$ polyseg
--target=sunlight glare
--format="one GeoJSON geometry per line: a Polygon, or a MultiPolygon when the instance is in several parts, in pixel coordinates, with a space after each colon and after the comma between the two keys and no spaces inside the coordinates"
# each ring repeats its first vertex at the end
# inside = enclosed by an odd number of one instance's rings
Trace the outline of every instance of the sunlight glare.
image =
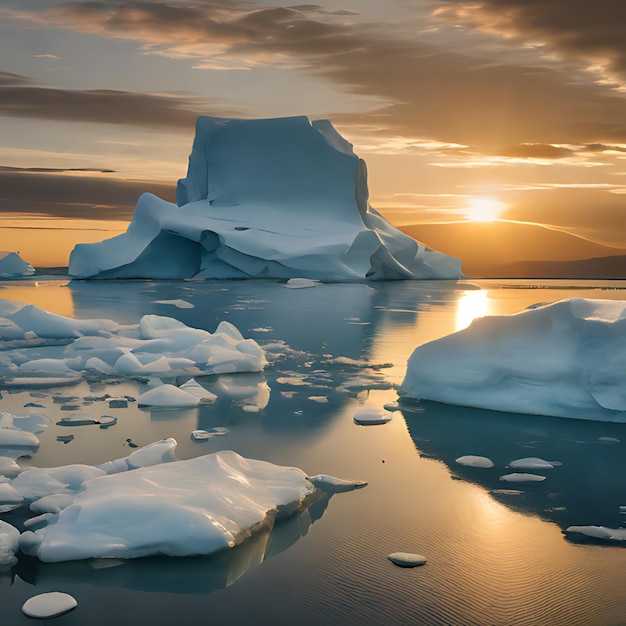
{"type": "Polygon", "coordinates": [[[498,220],[506,208],[505,204],[495,199],[482,197],[477,197],[470,200],[468,207],[465,210],[465,215],[469,220],[477,222],[492,222],[498,220]]]}
{"type": "Polygon", "coordinates": [[[474,291],[468,291],[458,300],[456,318],[456,332],[469,326],[474,319],[478,317],[483,317],[487,314],[488,304],[488,290],[478,290],[474,291]]]}

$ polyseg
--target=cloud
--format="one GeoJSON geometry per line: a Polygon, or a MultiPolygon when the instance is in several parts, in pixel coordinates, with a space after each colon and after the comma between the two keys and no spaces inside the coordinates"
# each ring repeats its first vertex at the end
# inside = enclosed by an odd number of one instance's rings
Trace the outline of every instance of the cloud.
{"type": "Polygon", "coordinates": [[[558,52],[561,56],[584,61],[588,64],[599,64],[598,70],[606,69],[609,73],[618,76],[622,83],[626,82],[626,37],[623,30],[626,20],[626,3],[616,0],[597,0],[593,2],[586,0],[482,0],[478,2],[463,0],[444,0],[443,5],[437,12],[440,17],[473,28],[498,33],[505,36],[515,36],[535,45],[545,46],[550,53],[558,52]]]}
{"type": "MultiPolygon", "coordinates": [[[[568,68],[559,69],[558,64],[506,64],[500,58],[463,53],[463,44],[449,50],[415,34],[408,37],[406,25],[366,23],[362,20],[346,20],[342,12],[320,10],[313,5],[261,8],[251,4],[232,2],[147,2],[128,0],[121,2],[68,2],[36,14],[18,13],[22,18],[104,36],[136,41],[143,52],[191,59],[196,67],[251,67],[262,65],[298,68],[331,81],[337,89],[361,96],[375,97],[389,104],[367,112],[331,116],[338,126],[387,141],[391,138],[411,138],[467,146],[469,154],[500,155],[515,146],[528,146],[517,150],[543,152],[543,158],[562,158],[566,155],[555,145],[570,144],[619,144],[626,141],[626,96],[583,75],[573,80],[568,68]]],[[[96,118],[103,121],[149,125],[189,126],[201,106],[189,97],[97,91],[66,91],[21,84],[0,92],[0,112],[6,115],[49,116],[53,119],[96,118]]],[[[519,10],[524,20],[531,20],[532,11],[523,6],[538,7],[544,30],[548,33],[550,0],[504,0],[512,15],[519,10]]],[[[470,11],[466,2],[450,0],[440,20],[453,11],[470,11]]],[[[580,1],[565,23],[579,24],[585,13],[580,1]]],[[[490,0],[479,5],[496,15],[501,0],[490,0]]],[[[619,50],[619,43],[610,39],[611,50],[619,50]]],[[[472,18],[462,15],[465,24],[473,25],[472,18]]]]}
{"type": "Polygon", "coordinates": [[[129,181],[113,177],[108,174],[109,170],[100,170],[106,174],[97,177],[98,171],[91,168],[56,169],[52,168],[22,168],[10,167],[0,167],[0,214],[15,214],[20,213],[24,216],[47,216],[56,218],[102,220],[130,220],[135,205],[142,192],[150,192],[172,202],[175,198],[175,184],[150,181],[129,181]]]}
{"type": "Polygon", "coordinates": [[[94,90],[82,91],[40,86],[27,77],[6,73],[0,73],[0,115],[27,118],[35,118],[62,121],[95,122],[141,126],[161,126],[179,128],[192,128],[196,118],[202,108],[196,101],[186,96],[137,93],[113,90],[94,90]]]}

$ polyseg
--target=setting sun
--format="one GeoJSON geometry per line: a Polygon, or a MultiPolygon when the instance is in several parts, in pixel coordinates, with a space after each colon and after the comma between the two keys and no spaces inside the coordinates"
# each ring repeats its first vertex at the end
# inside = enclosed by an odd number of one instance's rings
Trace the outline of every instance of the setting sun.
{"type": "Polygon", "coordinates": [[[502,214],[506,208],[505,204],[495,199],[480,197],[472,199],[465,210],[465,214],[468,219],[472,221],[485,222],[491,222],[497,220],[502,214]]]}

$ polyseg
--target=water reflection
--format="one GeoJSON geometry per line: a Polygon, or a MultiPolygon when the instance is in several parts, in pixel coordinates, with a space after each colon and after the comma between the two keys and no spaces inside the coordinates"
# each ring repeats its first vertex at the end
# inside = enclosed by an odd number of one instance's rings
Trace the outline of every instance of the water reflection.
{"type": "Polygon", "coordinates": [[[510,508],[535,515],[557,524],[563,529],[571,525],[602,525],[617,529],[624,520],[619,507],[625,503],[623,476],[626,471],[626,429],[620,424],[503,413],[423,402],[418,405],[406,405],[402,411],[410,434],[417,449],[423,456],[439,460],[447,465],[453,477],[481,485],[497,500],[510,508]],[[522,470],[508,467],[514,459],[537,457],[563,464],[548,470],[522,470]],[[545,476],[545,481],[538,483],[511,483],[502,481],[499,477],[513,472],[527,472],[545,476]],[[476,455],[489,457],[495,466],[489,469],[463,466],[455,461],[463,455],[476,455]]]}
{"type": "Polygon", "coordinates": [[[475,318],[486,316],[490,313],[489,309],[488,290],[476,290],[466,292],[460,297],[457,303],[456,322],[456,332],[468,327],[475,318]]]}

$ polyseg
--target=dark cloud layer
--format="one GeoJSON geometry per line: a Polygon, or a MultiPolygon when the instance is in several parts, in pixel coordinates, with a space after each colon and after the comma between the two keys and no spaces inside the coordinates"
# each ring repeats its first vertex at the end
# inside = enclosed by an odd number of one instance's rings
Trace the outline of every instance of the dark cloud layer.
{"type": "Polygon", "coordinates": [[[14,117],[47,119],[61,121],[96,122],[154,127],[163,126],[167,127],[192,128],[199,111],[193,109],[194,102],[184,97],[146,94],[112,90],[98,90],[80,91],[38,86],[27,77],[6,73],[0,73],[0,115],[14,117]]]}
{"type": "MultiPolygon", "coordinates": [[[[449,52],[418,40],[396,37],[386,24],[363,25],[328,17],[308,6],[287,8],[260,8],[245,4],[210,2],[195,4],[171,2],[69,2],[47,14],[55,22],[79,30],[135,40],[148,50],[175,55],[210,59],[218,43],[222,57],[258,63],[289,63],[331,80],[343,91],[386,99],[392,104],[364,115],[333,117],[343,124],[364,124],[386,136],[423,137],[473,146],[477,152],[500,154],[512,145],[570,143],[618,143],[626,141],[626,100],[623,95],[590,80],[573,80],[569,72],[553,68],[501,64],[496,60],[449,52]]],[[[167,120],[173,125],[188,125],[194,114],[188,101],[121,92],[61,92],[20,85],[13,88],[0,111],[37,115],[64,115],[60,100],[78,112],[91,109],[96,117],[146,125],[167,120]],[[115,113],[107,111],[113,103],[115,113]]],[[[558,28],[548,9],[550,2],[518,0],[504,1],[511,13],[530,21],[533,7],[545,18],[540,28],[558,28]]],[[[566,20],[571,28],[584,22],[585,13],[581,3],[573,5],[573,15],[566,20]]],[[[493,0],[480,5],[495,12],[503,3],[493,0]]],[[[597,34],[604,33],[599,16],[590,21],[597,34]]],[[[614,38],[608,41],[615,55],[624,46],[614,38]]],[[[449,0],[448,9],[463,8],[465,3],[449,0]]],[[[562,15],[569,13],[561,1],[562,15]]]]}
{"type": "Polygon", "coordinates": [[[476,3],[465,0],[443,0],[444,9],[439,13],[460,23],[477,28],[495,30],[508,35],[514,34],[530,42],[539,42],[564,55],[593,62],[605,62],[611,70],[626,80],[626,3],[621,0],[596,0],[592,2],[585,0],[482,0],[476,3]]]}
{"type": "MultiPolygon", "coordinates": [[[[0,215],[8,213],[21,213],[24,217],[41,215],[59,218],[90,219],[97,220],[130,220],[138,197],[144,192],[150,192],[170,201],[175,201],[175,185],[150,181],[130,181],[104,176],[72,175],[70,170],[64,170],[41,172],[42,168],[24,169],[26,168],[2,167],[0,171],[0,215]]],[[[75,171],[93,171],[76,169],[75,171]]]]}

